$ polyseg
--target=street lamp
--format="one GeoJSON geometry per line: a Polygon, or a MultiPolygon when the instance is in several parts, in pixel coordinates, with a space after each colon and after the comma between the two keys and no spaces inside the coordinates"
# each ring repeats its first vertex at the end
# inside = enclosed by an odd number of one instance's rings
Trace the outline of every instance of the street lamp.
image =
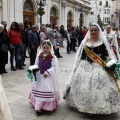
{"type": "Polygon", "coordinates": [[[43,6],[44,7],[46,3],[46,0],[36,0],[38,7],[39,5],[38,12],[39,16],[40,14],[40,26],[42,23],[42,15],[44,15],[45,14],[43,6]]]}

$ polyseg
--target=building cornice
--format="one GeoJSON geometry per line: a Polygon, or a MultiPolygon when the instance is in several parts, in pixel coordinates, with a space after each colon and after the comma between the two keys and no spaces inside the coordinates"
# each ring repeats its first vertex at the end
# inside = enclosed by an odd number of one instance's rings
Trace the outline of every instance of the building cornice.
{"type": "Polygon", "coordinates": [[[74,6],[78,5],[83,7],[85,9],[91,10],[92,8],[90,6],[90,1],[86,0],[69,0],[74,3],[74,6]]]}

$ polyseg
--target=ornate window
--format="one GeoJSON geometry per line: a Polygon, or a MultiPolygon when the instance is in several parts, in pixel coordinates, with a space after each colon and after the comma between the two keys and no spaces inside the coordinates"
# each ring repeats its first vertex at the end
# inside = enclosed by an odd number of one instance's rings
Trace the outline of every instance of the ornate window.
{"type": "Polygon", "coordinates": [[[107,9],[107,14],[110,14],[110,9],[107,9]]]}
{"type": "Polygon", "coordinates": [[[50,12],[50,16],[57,16],[57,11],[55,7],[52,7],[50,12]]]}
{"type": "Polygon", "coordinates": [[[106,7],[108,7],[108,1],[106,1],[106,7]]]}
{"type": "Polygon", "coordinates": [[[69,12],[67,18],[68,19],[72,19],[72,14],[73,13],[69,12]]]}
{"type": "Polygon", "coordinates": [[[23,7],[23,10],[28,11],[32,11],[33,13],[34,8],[33,10],[33,6],[32,3],[27,0],[26,0],[23,7]]]}
{"type": "Polygon", "coordinates": [[[99,6],[102,6],[102,1],[100,1],[99,4],[99,6]]]}

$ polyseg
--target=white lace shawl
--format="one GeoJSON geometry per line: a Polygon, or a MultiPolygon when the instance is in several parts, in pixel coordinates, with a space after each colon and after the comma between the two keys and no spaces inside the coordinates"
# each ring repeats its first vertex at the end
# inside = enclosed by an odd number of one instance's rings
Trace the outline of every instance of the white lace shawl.
{"type": "MultiPolygon", "coordinates": [[[[66,83],[65,92],[67,90],[71,83],[73,79],[78,66],[79,66],[79,62],[80,63],[83,50],[84,42],[85,44],[86,40],[90,38],[90,27],[84,39],[78,49],[76,55],[75,60],[72,71],[69,77],[69,78],[66,83]]],[[[111,59],[115,59],[110,49],[109,44],[107,40],[100,27],[98,26],[100,25],[94,24],[92,25],[96,25],[98,27],[99,31],[99,37],[102,42],[103,42],[106,47],[106,49],[108,52],[109,58],[111,59]]],[[[99,45],[100,41],[97,42],[99,43],[95,46],[99,45]]]]}

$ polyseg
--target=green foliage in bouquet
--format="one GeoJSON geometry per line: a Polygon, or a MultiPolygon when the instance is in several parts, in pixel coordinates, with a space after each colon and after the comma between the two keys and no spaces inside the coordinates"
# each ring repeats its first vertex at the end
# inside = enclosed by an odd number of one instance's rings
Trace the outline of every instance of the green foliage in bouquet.
{"type": "Polygon", "coordinates": [[[38,72],[39,70],[38,66],[34,65],[32,66],[30,66],[27,70],[27,75],[29,79],[33,82],[33,81],[37,81],[36,74],[37,70],[38,72]]]}
{"type": "Polygon", "coordinates": [[[41,16],[43,16],[45,13],[44,9],[37,9],[39,10],[35,13],[38,14],[41,16]]]}
{"type": "Polygon", "coordinates": [[[116,60],[112,60],[110,61],[106,64],[106,65],[105,69],[111,71],[113,71],[115,76],[119,81],[120,79],[120,63],[116,60]]]}

